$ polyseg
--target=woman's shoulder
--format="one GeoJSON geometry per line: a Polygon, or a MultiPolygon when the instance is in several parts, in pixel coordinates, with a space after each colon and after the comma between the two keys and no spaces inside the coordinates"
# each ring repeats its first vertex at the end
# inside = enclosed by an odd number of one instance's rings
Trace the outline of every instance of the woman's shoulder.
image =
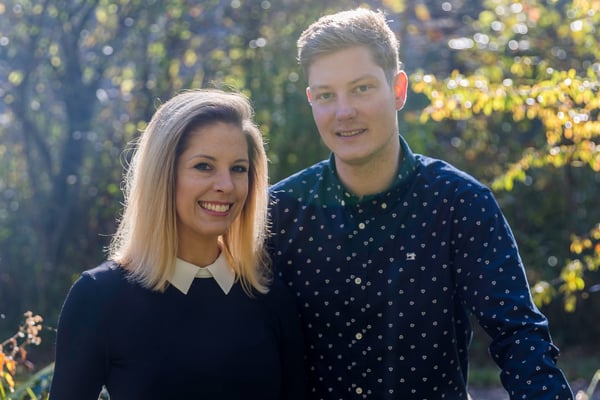
{"type": "Polygon", "coordinates": [[[122,266],[114,261],[110,260],[107,260],[95,267],[89,269],[83,272],[82,275],[87,276],[94,280],[103,279],[108,279],[118,277],[122,277],[125,271],[122,266]]]}
{"type": "Polygon", "coordinates": [[[94,289],[105,288],[113,288],[121,285],[127,282],[126,270],[122,266],[115,262],[110,260],[107,260],[99,265],[90,269],[83,271],[81,275],[74,285],[75,287],[86,288],[94,287],[94,289]]]}

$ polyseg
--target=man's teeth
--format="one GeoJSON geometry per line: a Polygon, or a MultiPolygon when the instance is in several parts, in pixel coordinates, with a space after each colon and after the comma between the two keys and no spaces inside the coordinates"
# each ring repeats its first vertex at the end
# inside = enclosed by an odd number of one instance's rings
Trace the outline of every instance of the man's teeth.
{"type": "Polygon", "coordinates": [[[205,203],[201,203],[201,206],[206,209],[211,211],[220,212],[225,212],[229,210],[230,206],[229,204],[225,204],[205,203]]]}
{"type": "Polygon", "coordinates": [[[353,136],[358,134],[363,131],[361,130],[355,130],[351,131],[341,131],[337,134],[339,134],[339,136],[346,137],[353,136]]]}

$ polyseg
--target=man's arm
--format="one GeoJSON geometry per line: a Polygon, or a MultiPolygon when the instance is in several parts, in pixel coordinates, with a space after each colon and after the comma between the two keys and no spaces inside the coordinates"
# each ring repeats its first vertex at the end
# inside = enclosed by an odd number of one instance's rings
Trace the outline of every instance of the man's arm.
{"type": "Polygon", "coordinates": [[[489,350],[494,360],[501,369],[501,382],[513,399],[574,399],[573,394],[566,379],[556,363],[559,352],[551,338],[546,317],[538,310],[532,300],[525,272],[514,237],[492,193],[486,190],[467,192],[459,198],[455,207],[456,216],[453,231],[455,242],[455,266],[457,281],[457,290],[463,304],[475,317],[492,339],[489,350]]]}

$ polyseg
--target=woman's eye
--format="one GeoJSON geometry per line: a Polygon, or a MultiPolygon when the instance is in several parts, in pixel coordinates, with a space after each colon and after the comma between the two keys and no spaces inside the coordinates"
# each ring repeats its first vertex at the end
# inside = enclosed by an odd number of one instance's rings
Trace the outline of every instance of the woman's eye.
{"type": "Polygon", "coordinates": [[[248,171],[248,167],[241,165],[239,166],[234,166],[232,169],[233,172],[240,173],[247,173],[248,171]]]}
{"type": "Polygon", "coordinates": [[[203,171],[212,169],[208,163],[199,163],[194,166],[195,169],[203,171]]]}

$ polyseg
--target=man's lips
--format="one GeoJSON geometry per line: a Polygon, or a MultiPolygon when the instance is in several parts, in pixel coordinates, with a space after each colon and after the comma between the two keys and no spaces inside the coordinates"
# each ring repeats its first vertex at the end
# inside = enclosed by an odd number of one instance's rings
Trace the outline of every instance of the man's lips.
{"type": "Polygon", "coordinates": [[[337,136],[344,137],[350,137],[358,135],[365,132],[367,130],[365,129],[356,129],[354,130],[349,130],[337,131],[336,134],[337,136]]]}

